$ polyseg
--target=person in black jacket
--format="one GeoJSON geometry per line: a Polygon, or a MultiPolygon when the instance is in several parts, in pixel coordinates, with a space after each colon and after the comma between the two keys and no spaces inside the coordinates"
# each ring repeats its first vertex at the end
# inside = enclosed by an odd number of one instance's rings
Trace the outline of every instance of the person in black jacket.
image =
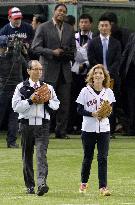
{"type": "Polygon", "coordinates": [[[128,28],[122,27],[121,28],[118,24],[118,19],[116,14],[112,12],[106,12],[102,14],[102,17],[104,17],[108,18],[111,23],[111,36],[118,40],[119,40],[120,44],[121,44],[121,48],[122,52],[123,52],[126,45],[128,41],[129,37],[131,33],[131,32],[128,28]]]}
{"type": "MultiPolygon", "coordinates": [[[[128,41],[129,37],[131,33],[131,30],[125,27],[123,27],[119,26],[119,24],[118,19],[116,14],[112,12],[106,12],[102,14],[102,17],[104,17],[108,18],[111,23],[111,36],[118,40],[120,40],[119,41],[121,45],[121,51],[123,52],[125,48],[128,41]]],[[[119,106],[117,110],[117,124],[115,130],[117,132],[123,133],[122,134],[127,132],[127,130],[126,109],[127,103],[125,99],[127,99],[127,95],[125,91],[125,83],[123,79],[121,77],[120,82],[121,80],[120,91],[120,95],[119,102],[120,102],[118,106],[119,106]]]]}
{"type": "Polygon", "coordinates": [[[32,24],[31,24],[34,31],[36,31],[36,30],[40,24],[46,21],[45,18],[45,16],[41,14],[35,14],[33,15],[32,24]]]}
{"type": "Polygon", "coordinates": [[[131,136],[135,136],[135,33],[132,33],[127,44],[125,49],[122,55],[120,70],[120,76],[124,85],[123,90],[124,93],[126,93],[126,97],[124,100],[124,105],[126,101],[126,105],[124,111],[125,109],[126,119],[128,115],[128,123],[127,134],[131,136]]]}
{"type": "MultiPolygon", "coordinates": [[[[7,143],[7,147],[10,148],[18,148],[18,144],[16,144],[16,140],[17,138],[16,136],[18,128],[18,114],[13,111],[11,103],[12,101],[12,96],[14,92],[16,86],[19,82],[23,80],[22,74],[22,70],[23,68],[26,72],[27,71],[27,64],[22,55],[21,54],[21,50],[19,53],[19,46],[18,49],[13,47],[8,47],[9,41],[8,43],[8,38],[5,36],[0,36],[0,63],[1,67],[0,72],[0,131],[2,128],[3,123],[5,123],[5,120],[8,121],[8,126],[7,139],[6,137],[7,143]]],[[[12,42],[10,45],[11,46],[12,42]]]]}

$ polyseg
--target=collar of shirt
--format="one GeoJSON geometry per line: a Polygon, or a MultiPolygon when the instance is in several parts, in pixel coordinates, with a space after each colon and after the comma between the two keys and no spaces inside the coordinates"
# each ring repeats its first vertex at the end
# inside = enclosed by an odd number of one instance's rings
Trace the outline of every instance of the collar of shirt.
{"type": "Polygon", "coordinates": [[[15,28],[11,23],[10,21],[10,26],[13,28],[15,28]]]}
{"type": "Polygon", "coordinates": [[[9,23],[12,28],[16,28],[16,29],[21,27],[21,23],[19,27],[14,27],[11,23],[10,21],[9,23]]]}
{"type": "Polygon", "coordinates": [[[92,39],[92,32],[90,31],[85,33],[84,31],[79,32],[81,33],[79,34],[88,36],[89,39],[92,39]]]}
{"type": "Polygon", "coordinates": [[[107,47],[108,47],[109,41],[109,37],[111,36],[107,35],[109,36],[104,36],[100,34],[101,41],[103,42],[103,39],[106,38],[107,47]]]}
{"type": "Polygon", "coordinates": [[[54,26],[61,31],[63,30],[63,24],[62,22],[61,28],[61,30],[58,24],[56,22],[54,18],[52,18],[54,26]]]}
{"type": "MultiPolygon", "coordinates": [[[[34,87],[35,82],[33,82],[29,77],[29,79],[30,87],[34,87]]],[[[40,86],[40,82],[38,81],[36,82],[38,86],[39,88],[40,86]]]]}
{"type": "Polygon", "coordinates": [[[61,27],[61,29],[59,26],[54,19],[55,18],[52,18],[54,25],[56,28],[57,29],[60,40],[61,40],[62,36],[63,28],[63,23],[61,27]]]}
{"type": "Polygon", "coordinates": [[[102,42],[105,37],[107,41],[108,40],[109,42],[109,37],[111,36],[107,35],[109,36],[103,36],[101,33],[100,36],[102,42]]]}

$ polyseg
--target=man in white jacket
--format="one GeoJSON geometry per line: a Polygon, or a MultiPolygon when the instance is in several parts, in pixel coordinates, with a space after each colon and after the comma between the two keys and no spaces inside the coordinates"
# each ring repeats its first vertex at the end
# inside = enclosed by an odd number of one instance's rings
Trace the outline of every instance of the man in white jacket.
{"type": "Polygon", "coordinates": [[[89,70],[89,64],[87,54],[87,45],[89,41],[93,38],[93,32],[91,31],[93,23],[93,17],[88,14],[82,14],[79,18],[79,33],[78,31],[75,35],[77,52],[76,51],[75,61],[71,69],[72,71],[72,77],[73,77],[71,93],[71,101],[70,112],[71,114],[70,118],[72,118],[72,122],[69,122],[69,133],[76,134],[77,134],[80,132],[81,128],[82,117],[77,114],[76,105],[75,101],[81,90],[85,85],[85,80],[87,73],[89,70]]]}
{"type": "Polygon", "coordinates": [[[52,86],[48,84],[48,87],[51,93],[51,99],[47,102],[43,104],[34,104],[31,97],[35,90],[35,83],[36,87],[40,87],[44,83],[40,81],[42,74],[42,65],[37,60],[33,60],[28,63],[28,68],[27,70],[29,75],[29,79],[17,85],[12,100],[12,104],[13,110],[19,114],[19,119],[21,123],[22,141],[22,150],[23,170],[25,185],[27,188],[27,194],[35,194],[34,187],[35,187],[34,174],[33,166],[33,162],[34,144],[36,147],[37,155],[37,187],[38,185],[37,196],[41,196],[48,192],[49,188],[46,183],[48,172],[47,154],[47,150],[49,142],[49,127],[50,115],[52,111],[58,109],[60,103],[52,86]]]}

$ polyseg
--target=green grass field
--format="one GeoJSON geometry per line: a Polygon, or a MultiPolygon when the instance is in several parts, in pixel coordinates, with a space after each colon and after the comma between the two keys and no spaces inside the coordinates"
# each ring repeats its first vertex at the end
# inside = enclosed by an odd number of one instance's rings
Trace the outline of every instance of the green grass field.
{"type": "MultiPolygon", "coordinates": [[[[97,173],[97,169],[96,150],[95,151],[95,156],[93,161],[92,170],[91,176],[89,180],[89,187],[88,192],[84,195],[78,192],[80,181],[80,173],[82,157],[82,152],[81,141],[78,136],[74,136],[74,138],[69,140],[62,140],[54,139],[51,136],[48,152],[48,161],[49,167],[48,184],[50,188],[49,192],[45,195],[41,197],[35,195],[29,196],[25,194],[25,188],[23,180],[22,169],[21,152],[21,148],[17,149],[7,149],[6,147],[5,136],[0,136],[0,205],[73,205],[125,205],[135,205],[135,138],[124,138],[117,137],[110,142],[110,149],[108,161],[108,184],[109,188],[112,192],[112,195],[109,197],[103,197],[99,196],[98,185],[97,173]]],[[[18,139],[18,140],[20,144],[20,139],[18,139]]],[[[35,173],[35,179],[36,177],[36,171],[35,173]]]]}

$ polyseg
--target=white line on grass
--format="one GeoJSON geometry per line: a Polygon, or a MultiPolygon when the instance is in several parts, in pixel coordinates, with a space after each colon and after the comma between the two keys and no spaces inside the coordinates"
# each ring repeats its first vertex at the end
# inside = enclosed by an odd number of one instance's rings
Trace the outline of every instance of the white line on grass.
{"type": "Polygon", "coordinates": [[[135,205],[135,203],[132,203],[129,202],[125,203],[120,203],[123,205],[135,205]]]}
{"type": "Polygon", "coordinates": [[[98,204],[60,204],[63,205],[100,205],[98,204]]]}

